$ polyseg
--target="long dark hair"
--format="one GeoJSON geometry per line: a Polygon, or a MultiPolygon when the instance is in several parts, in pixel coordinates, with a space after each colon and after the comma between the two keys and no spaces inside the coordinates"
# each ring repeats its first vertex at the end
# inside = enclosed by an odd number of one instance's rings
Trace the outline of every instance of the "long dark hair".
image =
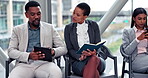
{"type": "MultiPolygon", "coordinates": [[[[138,15],[141,14],[145,14],[147,17],[147,13],[145,9],[143,8],[136,8],[133,13],[132,16],[131,21],[132,19],[131,24],[131,28],[133,28],[135,21],[133,20],[133,16],[134,18],[138,15]]],[[[146,22],[145,26],[147,26],[147,19],[146,17],[146,22]]]]}

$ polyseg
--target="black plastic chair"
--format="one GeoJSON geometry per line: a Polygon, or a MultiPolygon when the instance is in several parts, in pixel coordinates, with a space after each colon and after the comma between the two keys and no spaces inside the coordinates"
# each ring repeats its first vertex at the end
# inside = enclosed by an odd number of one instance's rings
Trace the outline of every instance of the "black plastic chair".
{"type": "MultiPolygon", "coordinates": [[[[100,55],[100,56],[104,57],[102,58],[106,60],[108,56],[110,58],[114,61],[114,75],[108,75],[107,73],[103,73],[101,74],[101,78],[118,78],[117,65],[117,57],[116,57],[112,55],[111,54],[110,50],[104,45],[101,47],[101,51],[102,51],[100,55]],[[103,52],[103,53],[102,54],[102,52],[103,52]]],[[[72,66],[71,63],[69,61],[70,58],[69,58],[67,54],[65,57],[65,78],[83,78],[79,76],[74,74],[73,72],[72,74],[71,67],[72,66]]]]}
{"type": "Polygon", "coordinates": [[[123,60],[122,73],[121,78],[124,78],[124,74],[127,73],[129,76],[129,78],[148,78],[148,74],[141,73],[135,72],[132,70],[132,56],[131,55],[127,55],[124,50],[123,45],[123,43],[120,47],[120,51],[122,56],[123,56],[123,60]],[[126,63],[128,64],[128,69],[125,69],[126,63]]]}
{"type": "MultiPolygon", "coordinates": [[[[5,70],[7,71],[5,71],[6,75],[6,78],[8,78],[10,70],[10,68],[9,67],[11,62],[15,60],[10,58],[7,60],[6,59],[6,63],[5,66],[6,64],[5,68],[6,66],[5,70]]],[[[60,61],[61,63],[61,56],[55,58],[57,62],[57,64],[61,69],[60,61]]]]}

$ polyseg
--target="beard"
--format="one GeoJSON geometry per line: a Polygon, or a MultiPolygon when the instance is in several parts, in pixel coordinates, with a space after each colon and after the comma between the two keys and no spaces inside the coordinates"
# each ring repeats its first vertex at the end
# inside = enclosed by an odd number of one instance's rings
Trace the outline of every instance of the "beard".
{"type": "Polygon", "coordinates": [[[40,26],[40,19],[37,19],[31,22],[29,22],[30,24],[31,25],[37,28],[40,26]]]}

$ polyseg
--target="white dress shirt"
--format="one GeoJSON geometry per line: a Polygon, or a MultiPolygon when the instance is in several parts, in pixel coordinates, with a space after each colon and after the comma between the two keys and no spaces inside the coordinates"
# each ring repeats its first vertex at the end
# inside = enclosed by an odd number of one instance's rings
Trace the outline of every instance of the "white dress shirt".
{"type": "Polygon", "coordinates": [[[135,33],[136,35],[136,41],[139,42],[138,47],[137,45],[138,50],[138,54],[139,53],[147,52],[146,48],[148,45],[148,40],[147,39],[139,40],[137,38],[139,36],[144,32],[145,32],[143,28],[143,30],[139,30],[134,26],[135,33]]]}
{"type": "Polygon", "coordinates": [[[88,32],[88,24],[84,22],[82,24],[78,24],[77,22],[77,33],[76,31],[78,39],[78,43],[79,47],[81,47],[85,44],[89,44],[90,43],[89,40],[89,36],[87,30],[88,32]]]}

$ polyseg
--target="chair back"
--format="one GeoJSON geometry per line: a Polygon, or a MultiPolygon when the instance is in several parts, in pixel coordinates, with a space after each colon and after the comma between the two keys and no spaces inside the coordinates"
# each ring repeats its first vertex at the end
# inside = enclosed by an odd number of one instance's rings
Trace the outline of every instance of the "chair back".
{"type": "Polygon", "coordinates": [[[123,56],[123,60],[122,73],[121,78],[124,78],[124,74],[126,73],[129,74],[129,78],[148,78],[148,74],[140,73],[134,72],[132,69],[132,55],[127,55],[125,52],[124,48],[123,47],[123,43],[120,47],[120,51],[122,56],[123,56]],[[128,68],[129,69],[125,69],[126,63],[129,65],[128,68]]]}

